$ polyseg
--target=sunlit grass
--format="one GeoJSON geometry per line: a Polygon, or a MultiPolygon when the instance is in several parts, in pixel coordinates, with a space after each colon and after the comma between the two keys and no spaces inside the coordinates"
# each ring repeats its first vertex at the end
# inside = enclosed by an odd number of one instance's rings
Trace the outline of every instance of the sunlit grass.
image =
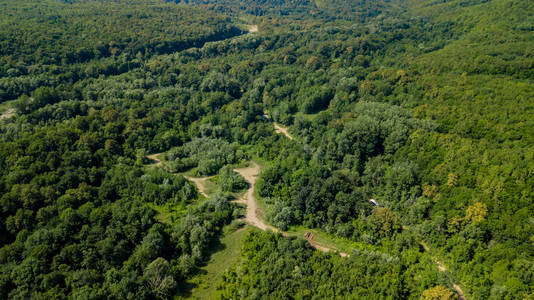
{"type": "Polygon", "coordinates": [[[220,243],[214,245],[213,251],[205,266],[201,267],[200,272],[186,283],[185,287],[194,287],[189,291],[184,291],[175,298],[179,299],[212,299],[216,298],[218,292],[216,288],[218,283],[222,277],[223,273],[239,261],[240,253],[242,246],[250,227],[241,228],[236,230],[234,226],[231,225],[224,228],[224,236],[220,238],[220,243]]]}

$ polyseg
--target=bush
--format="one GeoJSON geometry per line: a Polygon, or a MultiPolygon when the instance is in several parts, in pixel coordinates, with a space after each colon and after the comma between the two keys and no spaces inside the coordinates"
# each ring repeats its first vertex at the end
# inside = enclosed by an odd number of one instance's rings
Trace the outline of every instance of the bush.
{"type": "Polygon", "coordinates": [[[231,166],[227,165],[220,169],[218,175],[219,175],[218,180],[218,185],[222,192],[236,192],[240,190],[244,189],[248,187],[248,183],[238,174],[234,172],[231,166]]]}

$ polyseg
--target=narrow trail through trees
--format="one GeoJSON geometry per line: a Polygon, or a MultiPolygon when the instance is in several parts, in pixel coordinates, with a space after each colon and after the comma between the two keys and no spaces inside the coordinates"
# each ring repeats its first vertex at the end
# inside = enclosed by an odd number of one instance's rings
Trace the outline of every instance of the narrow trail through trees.
{"type": "Polygon", "coordinates": [[[275,129],[275,130],[276,133],[280,134],[280,133],[285,135],[285,136],[291,140],[294,138],[288,133],[287,128],[282,127],[276,123],[274,122],[273,121],[273,125],[275,129]]]}
{"type": "MultiPolygon", "coordinates": [[[[247,205],[245,219],[244,217],[245,222],[262,230],[266,230],[268,229],[274,232],[278,232],[287,237],[295,235],[280,230],[266,223],[260,218],[256,199],[254,195],[255,187],[255,183],[261,170],[260,166],[256,162],[251,162],[249,167],[241,168],[237,168],[233,170],[238,173],[249,183],[249,187],[243,196],[235,202],[247,205]]],[[[201,195],[207,198],[209,197],[206,192],[205,182],[214,176],[200,178],[185,176],[184,177],[194,183],[201,195]]],[[[336,251],[335,249],[319,244],[311,239],[305,238],[311,246],[319,251],[326,252],[336,251]]],[[[163,153],[157,153],[146,156],[154,162],[153,165],[158,166],[162,166],[162,162],[158,157],[163,153]]],[[[451,279],[451,284],[462,300],[467,300],[464,293],[460,286],[455,283],[451,279]]],[[[438,260],[432,256],[431,257],[440,272],[446,272],[447,268],[438,260]]],[[[292,137],[288,134],[286,129],[279,127],[274,121],[273,124],[278,133],[284,133],[288,138],[292,139],[292,137]]],[[[422,240],[420,244],[426,252],[430,252],[429,248],[422,240]]],[[[349,257],[349,254],[342,252],[338,252],[339,255],[343,257],[349,257]]],[[[408,226],[403,226],[402,230],[408,230],[408,226]]]]}
{"type": "Polygon", "coordinates": [[[156,154],[147,155],[147,158],[154,162],[151,165],[158,166],[162,165],[162,161],[158,158],[160,154],[161,155],[163,154],[161,153],[154,153],[156,154]]]}
{"type": "MultiPolygon", "coordinates": [[[[241,199],[238,200],[239,203],[245,203],[247,206],[245,221],[250,224],[263,230],[271,229],[272,231],[281,233],[284,237],[295,236],[280,230],[267,224],[262,220],[260,218],[258,214],[257,202],[254,196],[254,186],[257,178],[261,170],[260,166],[252,161],[250,166],[245,168],[238,168],[233,170],[240,174],[249,184],[249,188],[241,199]]],[[[335,249],[319,244],[310,238],[306,238],[306,239],[312,247],[323,252],[335,251],[335,249]]],[[[457,284],[449,277],[452,287],[456,290],[461,300],[467,300],[461,287],[457,284]]],[[[440,272],[447,272],[446,266],[434,257],[432,255],[431,257],[440,272]]],[[[422,240],[420,243],[425,251],[429,253],[430,249],[422,240]]],[[[341,257],[349,257],[348,253],[338,252],[341,257]]],[[[402,229],[408,229],[404,225],[402,229]]]]}
{"type": "Polygon", "coordinates": [[[284,134],[288,139],[292,140],[293,138],[288,132],[287,128],[281,126],[275,122],[271,118],[269,114],[265,109],[262,117],[266,120],[272,123],[274,127],[276,133],[280,134],[284,134]]]}
{"type": "MultiPolygon", "coordinates": [[[[453,282],[451,277],[449,277],[451,284],[458,294],[461,300],[466,300],[465,294],[464,293],[460,286],[453,282]]],[[[437,267],[439,271],[443,272],[447,272],[447,269],[443,263],[442,263],[433,256],[431,256],[431,258],[437,267]]],[[[421,241],[420,244],[427,253],[431,253],[429,248],[424,241],[421,241]]]]}
{"type": "Polygon", "coordinates": [[[206,189],[205,182],[210,179],[214,177],[212,176],[199,178],[195,177],[191,177],[183,175],[185,176],[183,177],[194,183],[199,191],[200,194],[207,198],[209,198],[208,194],[206,193],[206,189]]]}

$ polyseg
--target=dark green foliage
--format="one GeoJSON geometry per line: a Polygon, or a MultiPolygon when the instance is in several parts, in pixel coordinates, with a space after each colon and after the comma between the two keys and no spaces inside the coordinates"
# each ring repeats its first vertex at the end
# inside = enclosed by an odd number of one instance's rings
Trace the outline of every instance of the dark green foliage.
{"type": "Polygon", "coordinates": [[[343,258],[336,254],[324,254],[311,248],[304,240],[294,239],[287,239],[280,236],[254,231],[247,237],[242,252],[244,263],[233,269],[226,272],[219,287],[222,299],[232,299],[238,297],[250,297],[256,295],[261,295],[279,299],[310,298],[316,297],[321,298],[393,298],[418,299],[423,289],[440,280],[437,271],[432,271],[427,261],[422,261],[418,254],[405,252],[405,256],[400,257],[372,251],[355,251],[350,258],[343,258]],[[414,267],[424,276],[410,277],[414,267]]]}
{"type": "Polygon", "coordinates": [[[192,183],[155,167],[145,167],[147,153],[167,152],[166,162],[173,172],[194,169],[201,176],[218,174],[222,190],[235,191],[246,187],[230,166],[258,156],[265,164],[255,188],[266,204],[265,217],[282,230],[294,225],[317,228],[362,246],[349,260],[314,253],[300,241],[254,235],[247,243],[244,266],[250,273],[228,273],[224,286],[224,297],[237,297],[240,285],[245,296],[310,297],[310,289],[322,298],[337,297],[382,298],[419,298],[424,290],[440,285],[451,288],[449,279],[436,271],[417,243],[423,239],[449,270],[448,274],[472,299],[529,298],[534,293],[533,272],[534,125],[533,112],[532,2],[511,0],[452,1],[216,1],[200,8],[182,4],[121,0],[117,1],[4,1],[0,6],[0,187],[0,298],[165,298],[194,272],[223,225],[231,220],[233,207],[223,194],[202,203],[193,202],[198,198],[192,183]],[[206,10],[236,14],[251,13],[261,32],[241,36],[235,20],[206,10]],[[273,131],[273,124],[260,118],[265,109],[276,122],[292,129],[293,141],[273,131]],[[381,261],[398,257],[394,264],[381,261]]]}
{"type": "MultiPolygon", "coordinates": [[[[194,262],[201,260],[211,241],[222,225],[231,220],[232,208],[227,198],[217,197],[190,212],[173,228],[158,223],[155,218],[156,213],[150,208],[149,203],[174,205],[196,199],[196,192],[190,183],[182,177],[176,177],[158,169],[151,170],[145,174],[141,170],[123,165],[118,165],[107,172],[99,187],[91,186],[91,182],[83,182],[76,188],[66,190],[55,202],[48,198],[47,189],[58,189],[53,185],[39,189],[30,184],[14,185],[11,192],[2,197],[4,212],[9,214],[8,206],[12,193],[21,193],[25,198],[11,204],[14,210],[20,204],[20,208],[6,219],[7,238],[13,237],[12,243],[0,250],[2,263],[7,264],[22,262],[10,272],[2,275],[2,289],[9,297],[26,296],[37,297],[52,289],[64,295],[78,295],[88,289],[99,295],[111,295],[115,298],[123,298],[127,293],[141,299],[170,294],[175,286],[175,281],[182,281],[193,269],[184,265],[187,260],[194,262]],[[156,284],[155,276],[163,276],[163,283],[156,284]],[[39,223],[31,222],[26,218],[35,218],[39,223]]],[[[59,187],[65,187],[59,177],[59,187]]],[[[75,175],[77,180],[87,180],[75,175]]],[[[62,192],[57,190],[56,195],[62,192]]]]}
{"type": "Polygon", "coordinates": [[[334,94],[332,90],[326,87],[316,87],[311,89],[301,90],[299,96],[301,104],[300,106],[300,110],[305,113],[314,113],[320,110],[327,108],[334,94]]]}
{"type": "MultiPolygon", "coordinates": [[[[3,2],[0,8],[0,29],[0,77],[0,102],[15,98],[24,93],[29,94],[34,89],[41,86],[69,85],[81,79],[121,74],[139,66],[142,58],[158,54],[172,53],[194,47],[200,47],[207,42],[229,38],[243,33],[239,28],[229,25],[226,17],[204,12],[194,8],[180,8],[174,5],[165,5],[157,1],[142,1],[137,3],[130,1],[80,1],[79,3],[69,4],[49,0],[31,1],[10,1],[3,2]],[[192,20],[197,25],[187,26],[192,20]]],[[[44,105],[38,100],[31,105],[39,107],[44,105]]],[[[56,97],[52,97],[54,102],[60,100],[56,97]]]]}

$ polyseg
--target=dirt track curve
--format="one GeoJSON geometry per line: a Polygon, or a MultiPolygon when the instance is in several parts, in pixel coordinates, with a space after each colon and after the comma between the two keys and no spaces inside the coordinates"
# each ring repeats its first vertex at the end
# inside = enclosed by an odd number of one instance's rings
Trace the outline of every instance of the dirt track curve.
{"type": "Polygon", "coordinates": [[[199,191],[200,194],[207,198],[209,198],[209,197],[206,192],[205,182],[210,179],[214,177],[213,176],[200,178],[186,176],[184,175],[185,178],[194,183],[199,191]]]}
{"type": "Polygon", "coordinates": [[[7,119],[13,116],[14,114],[15,116],[15,109],[11,108],[12,109],[7,109],[7,110],[0,114],[0,120],[5,119],[7,119]]]}
{"type": "Polygon", "coordinates": [[[249,33],[254,33],[258,32],[258,25],[251,25],[247,26],[249,27],[249,33]]]}
{"type": "Polygon", "coordinates": [[[156,163],[153,163],[154,166],[158,166],[162,165],[162,161],[157,157],[163,153],[154,153],[156,154],[147,155],[147,158],[155,162],[156,163]]]}
{"type": "Polygon", "coordinates": [[[269,115],[269,113],[265,110],[264,109],[263,117],[267,120],[273,124],[274,128],[276,133],[280,134],[284,134],[288,139],[292,140],[294,138],[288,133],[287,128],[281,126],[275,122],[274,121],[269,115]]]}
{"type": "MultiPolygon", "coordinates": [[[[184,174],[184,177],[195,184],[201,195],[202,195],[207,198],[208,198],[208,196],[206,192],[205,181],[206,181],[212,178],[214,176],[200,178],[185,176],[184,174]]],[[[147,155],[147,158],[154,162],[150,165],[157,166],[162,166],[162,161],[158,157],[164,153],[154,153],[156,154],[147,155]]]]}
{"type": "MultiPolygon", "coordinates": [[[[245,168],[238,168],[233,170],[240,174],[249,184],[249,188],[241,199],[240,198],[237,202],[246,204],[247,206],[245,221],[250,224],[262,230],[270,229],[274,232],[280,232],[284,237],[294,236],[294,234],[290,234],[265,223],[259,216],[258,213],[257,203],[254,194],[255,187],[254,186],[261,169],[259,165],[252,161],[250,166],[245,168]]],[[[333,249],[319,244],[311,239],[306,239],[312,247],[323,252],[336,251],[333,249]]],[[[343,257],[349,257],[348,253],[339,252],[339,255],[343,257]]]]}
{"type": "MultiPolygon", "coordinates": [[[[260,166],[254,162],[250,162],[250,166],[243,168],[237,168],[233,170],[240,174],[249,184],[249,188],[241,198],[235,202],[246,204],[247,208],[246,211],[246,215],[244,219],[247,223],[262,230],[266,230],[268,229],[274,232],[278,232],[286,237],[295,236],[295,234],[290,234],[265,223],[259,216],[258,213],[257,203],[255,197],[254,198],[255,184],[256,180],[261,170],[260,166]]],[[[214,176],[199,178],[184,176],[187,179],[194,183],[201,195],[207,198],[209,197],[206,192],[205,182],[214,176]]],[[[312,247],[323,252],[337,251],[335,249],[322,245],[308,238],[306,239],[312,247]]],[[[158,157],[162,153],[157,153],[146,156],[150,159],[155,162],[151,165],[158,166],[162,166],[162,162],[158,157]]],[[[338,252],[339,255],[343,257],[349,257],[348,253],[338,252]]],[[[287,137],[292,139],[293,138],[286,133],[287,137]]]]}
{"type": "Polygon", "coordinates": [[[279,231],[273,227],[268,225],[264,222],[258,217],[258,213],[257,204],[254,197],[255,183],[260,171],[259,165],[253,162],[252,162],[250,167],[234,169],[234,171],[240,174],[249,184],[249,188],[246,192],[243,197],[238,200],[238,202],[243,203],[247,205],[245,220],[248,223],[263,230],[270,229],[274,231],[279,231]]]}

